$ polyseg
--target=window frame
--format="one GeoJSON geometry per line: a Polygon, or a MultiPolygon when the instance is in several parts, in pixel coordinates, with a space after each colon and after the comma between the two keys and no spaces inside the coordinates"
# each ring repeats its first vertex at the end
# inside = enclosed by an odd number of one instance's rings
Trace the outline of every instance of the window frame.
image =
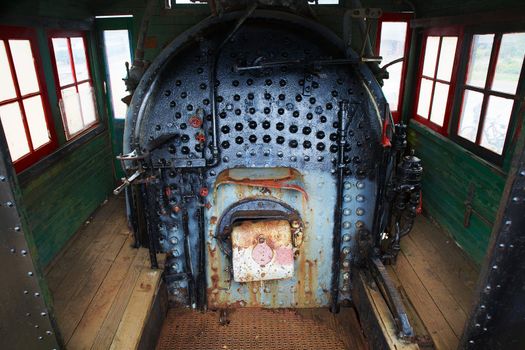
{"type": "Polygon", "coordinates": [[[0,102],[0,105],[6,105],[14,102],[18,103],[20,109],[27,141],[30,152],[13,162],[13,166],[16,172],[19,173],[35,164],[43,158],[49,155],[58,148],[58,140],[49,102],[49,98],[45,82],[45,75],[42,65],[42,61],[38,47],[38,38],[35,28],[24,27],[8,26],[0,25],[0,39],[6,43],[6,49],[8,60],[9,68],[15,89],[16,97],[11,99],[0,102]],[[17,77],[11,52],[8,41],[13,40],[27,40],[30,45],[32,53],[38,87],[39,91],[22,95],[17,77]],[[28,121],[23,103],[24,99],[35,97],[36,95],[41,97],[44,116],[49,136],[49,140],[46,144],[34,149],[30,134],[28,121]]]}
{"type": "Polygon", "coordinates": [[[488,103],[489,97],[493,96],[509,98],[512,94],[495,91],[488,87],[492,82],[495,74],[502,35],[508,33],[521,32],[525,32],[525,25],[515,25],[495,26],[493,25],[489,27],[481,27],[477,26],[468,28],[465,32],[465,41],[461,51],[462,57],[469,57],[461,62],[458,75],[458,82],[454,96],[453,116],[451,121],[450,134],[450,138],[457,144],[485,160],[498,166],[503,166],[504,161],[511,145],[512,133],[516,132],[515,128],[525,95],[525,57],[523,61],[516,90],[513,99],[514,101],[506,134],[502,153],[498,154],[484,147],[479,144],[488,103]],[[485,34],[495,34],[484,88],[473,87],[468,86],[466,82],[469,65],[471,61],[471,48],[474,35],[482,35],[485,34]],[[464,91],[467,89],[482,93],[483,97],[482,109],[480,113],[480,120],[478,124],[478,131],[475,143],[469,140],[460,136],[458,132],[464,100],[464,91]]]}
{"type": "MultiPolygon", "coordinates": [[[[401,77],[398,100],[397,110],[392,110],[391,112],[395,123],[400,121],[403,107],[404,95],[406,78],[411,41],[412,37],[411,38],[412,32],[410,26],[410,20],[413,19],[413,13],[403,12],[388,12],[390,13],[385,13],[379,18],[377,28],[375,49],[378,56],[380,51],[382,24],[384,22],[406,22],[407,26],[405,40],[404,55],[404,59],[402,62],[401,77]]],[[[381,62],[385,64],[389,62],[381,62]]]]}
{"type": "Polygon", "coordinates": [[[47,33],[49,50],[53,68],[53,74],[55,82],[55,86],[57,97],[59,102],[63,100],[62,93],[62,89],[73,87],[75,87],[77,94],[78,92],[78,86],[87,82],[89,83],[94,92],[93,96],[94,100],[95,121],[82,129],[74,133],[70,133],[67,121],[60,108],[59,109],[66,139],[66,142],[70,142],[76,139],[82,135],[92,130],[101,124],[101,118],[98,107],[91,63],[91,58],[88,43],[87,33],[85,31],[75,30],[49,30],[47,33]],[[52,39],[61,38],[67,39],[70,63],[72,71],[73,83],[66,84],[62,86],[60,82],[55,54],[52,39]],[[81,37],[83,41],[86,59],[86,64],[89,78],[79,81],[77,79],[73,55],[71,47],[71,38],[77,38],[81,37]]]}
{"type": "Polygon", "coordinates": [[[435,27],[429,28],[423,32],[416,79],[416,91],[414,99],[412,114],[414,119],[432,130],[437,132],[445,136],[449,134],[449,127],[453,110],[453,105],[455,101],[455,95],[458,71],[463,46],[464,36],[464,30],[463,26],[450,26],[448,27],[435,27]],[[447,101],[443,123],[443,127],[430,120],[430,116],[435,89],[436,82],[441,82],[436,77],[438,69],[442,43],[442,37],[457,36],[456,50],[451,75],[450,82],[446,82],[449,86],[447,101]],[[437,54],[436,61],[436,66],[434,74],[431,98],[429,106],[429,118],[427,119],[417,114],[420,93],[423,76],[423,70],[427,39],[429,36],[436,36],[440,37],[440,43],[437,54]]]}

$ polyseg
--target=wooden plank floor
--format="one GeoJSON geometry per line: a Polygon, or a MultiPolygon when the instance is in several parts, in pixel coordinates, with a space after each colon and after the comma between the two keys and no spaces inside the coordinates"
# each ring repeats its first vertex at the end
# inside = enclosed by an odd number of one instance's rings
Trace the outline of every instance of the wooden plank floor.
{"type": "Polygon", "coordinates": [[[125,214],[125,205],[123,197],[113,197],[98,209],[96,213],[85,224],[47,270],[46,276],[52,294],[57,322],[67,349],[101,349],[120,348],[133,349],[133,342],[137,343],[141,333],[142,321],[137,324],[136,320],[144,320],[147,314],[154,295],[160,282],[161,270],[150,270],[148,250],[143,248],[137,249],[132,247],[133,238],[127,226],[125,214]],[[125,340],[121,338],[126,338],[124,347],[119,346],[125,340]],[[132,337],[125,336],[130,333],[134,333],[132,337]]]}
{"type": "Polygon", "coordinates": [[[453,239],[448,236],[426,218],[419,215],[413,230],[401,240],[401,252],[398,257],[396,265],[387,267],[399,289],[409,300],[430,334],[438,350],[456,349],[463,330],[464,324],[469,313],[479,272],[478,268],[472,260],[454,243],[453,239]]]}

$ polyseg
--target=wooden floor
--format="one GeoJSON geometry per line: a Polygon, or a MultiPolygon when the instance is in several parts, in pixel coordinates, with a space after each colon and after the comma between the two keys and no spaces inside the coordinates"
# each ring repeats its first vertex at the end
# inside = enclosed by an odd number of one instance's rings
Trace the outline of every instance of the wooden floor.
{"type": "MultiPolygon", "coordinates": [[[[124,202],[122,198],[112,198],[95,213],[53,263],[46,274],[54,301],[55,312],[63,339],[68,349],[134,349],[152,300],[160,282],[161,270],[150,270],[147,250],[132,248],[133,239],[127,227],[124,212],[124,202]]],[[[412,307],[421,319],[439,350],[456,349],[469,311],[479,270],[454,243],[451,239],[427,219],[420,215],[412,232],[402,239],[402,250],[395,266],[387,267],[403,296],[410,301],[412,307]]]]}
{"type": "Polygon", "coordinates": [[[473,300],[475,286],[479,273],[478,268],[454,242],[454,241],[426,218],[420,215],[416,220],[415,228],[407,236],[403,237],[401,243],[402,250],[398,257],[396,265],[387,267],[402,293],[407,297],[428,331],[437,349],[441,350],[456,349],[468,314],[473,300]]]}
{"type": "Polygon", "coordinates": [[[46,272],[47,279],[54,302],[55,313],[62,338],[67,349],[133,349],[137,346],[144,322],[160,282],[161,270],[150,270],[148,250],[132,248],[133,238],[126,224],[124,199],[113,197],[98,210],[89,221],[85,224],[46,272]]]}

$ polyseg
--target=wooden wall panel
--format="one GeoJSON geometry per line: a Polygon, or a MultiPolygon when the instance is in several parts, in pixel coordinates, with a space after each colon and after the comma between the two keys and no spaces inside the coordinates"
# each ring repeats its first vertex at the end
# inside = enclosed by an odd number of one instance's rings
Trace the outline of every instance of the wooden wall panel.
{"type": "Polygon", "coordinates": [[[433,132],[416,122],[411,121],[409,132],[409,141],[412,147],[416,149],[416,155],[422,159],[424,168],[423,183],[423,207],[426,213],[434,219],[453,236],[456,241],[476,262],[480,263],[484,257],[492,226],[486,223],[473,213],[468,227],[464,227],[463,223],[465,212],[465,202],[468,196],[469,186],[475,186],[475,191],[472,203],[474,209],[490,222],[494,221],[506,177],[504,173],[486,163],[451,141],[433,132]]]}
{"type": "Polygon", "coordinates": [[[89,216],[104,200],[110,193],[114,184],[112,169],[111,149],[106,131],[50,167],[47,171],[31,179],[20,185],[22,191],[25,209],[28,213],[30,226],[34,236],[39,255],[39,262],[41,266],[46,266],[67,242],[89,216]]]}

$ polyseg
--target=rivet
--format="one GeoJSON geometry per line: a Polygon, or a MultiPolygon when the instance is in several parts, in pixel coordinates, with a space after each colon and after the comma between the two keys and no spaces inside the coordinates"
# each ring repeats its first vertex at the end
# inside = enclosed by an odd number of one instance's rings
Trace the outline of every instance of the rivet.
{"type": "Polygon", "coordinates": [[[309,161],[310,159],[311,158],[307,155],[304,156],[304,161],[309,161]]]}
{"type": "Polygon", "coordinates": [[[1,182],[5,182],[6,181],[6,177],[4,176],[0,176],[0,180],[1,182]]]}
{"type": "Polygon", "coordinates": [[[363,189],[365,185],[364,184],[363,182],[359,181],[356,183],[356,187],[359,189],[363,189]]]}
{"type": "Polygon", "coordinates": [[[14,254],[15,252],[16,254],[16,249],[15,248],[11,248],[10,251],[10,252],[14,254]]]}
{"type": "Polygon", "coordinates": [[[364,214],[364,209],[362,208],[357,208],[356,211],[356,215],[361,216],[364,214]]]}
{"type": "Polygon", "coordinates": [[[52,332],[49,330],[48,329],[45,333],[48,335],[52,335],[52,332]]]}
{"type": "Polygon", "coordinates": [[[512,200],[514,202],[519,202],[520,198],[518,197],[513,197],[512,200]]]}
{"type": "Polygon", "coordinates": [[[28,272],[27,274],[28,276],[32,276],[35,274],[32,272],[28,272]]]}
{"type": "Polygon", "coordinates": [[[223,159],[224,162],[227,163],[229,162],[229,157],[228,156],[224,156],[223,159]]]}
{"type": "MultiPolygon", "coordinates": [[[[520,176],[525,176],[525,170],[521,170],[523,171],[520,171],[520,176]]],[[[3,181],[1,176],[0,179],[2,181],[3,181]]]]}
{"type": "Polygon", "coordinates": [[[17,233],[18,232],[22,229],[18,226],[15,226],[14,229],[17,233]]]}
{"type": "Polygon", "coordinates": [[[347,221],[343,223],[343,228],[348,229],[351,227],[351,223],[347,221]]]}
{"type": "Polygon", "coordinates": [[[344,247],[343,249],[343,253],[347,255],[348,254],[350,253],[350,248],[348,247],[344,247]]]}
{"type": "Polygon", "coordinates": [[[40,295],[40,293],[36,292],[34,294],[35,297],[39,297],[40,295]]]}
{"type": "Polygon", "coordinates": [[[477,328],[481,327],[482,326],[478,323],[476,323],[475,326],[477,328]]]}
{"type": "Polygon", "coordinates": [[[351,187],[352,187],[350,182],[346,181],[348,182],[344,182],[344,189],[351,189],[351,187]]]}
{"type": "Polygon", "coordinates": [[[217,173],[213,170],[211,171],[210,172],[210,176],[215,176],[216,174],[217,173]]]}
{"type": "Polygon", "coordinates": [[[497,265],[493,265],[492,268],[493,269],[495,270],[499,268],[498,267],[497,265]]]}
{"type": "Polygon", "coordinates": [[[38,336],[38,340],[43,340],[43,336],[38,336]]]}
{"type": "Polygon", "coordinates": [[[475,343],[474,340],[470,340],[469,343],[470,344],[474,344],[475,343]]]}
{"type": "Polygon", "coordinates": [[[237,152],[236,155],[239,159],[240,158],[242,157],[242,153],[241,152],[237,152]]]}
{"type": "Polygon", "coordinates": [[[343,278],[344,280],[348,280],[350,278],[350,274],[348,272],[343,274],[343,278]]]}
{"type": "Polygon", "coordinates": [[[343,211],[343,215],[347,216],[351,214],[351,210],[349,208],[345,208],[343,211]]]}
{"type": "Polygon", "coordinates": [[[26,256],[28,252],[25,250],[21,250],[21,255],[26,256]]]}
{"type": "Polygon", "coordinates": [[[279,158],[282,158],[283,156],[283,152],[281,151],[280,150],[277,154],[279,158]]]}
{"type": "Polygon", "coordinates": [[[318,160],[319,162],[324,160],[324,157],[322,156],[318,156],[317,158],[317,162],[318,160]]]}
{"type": "Polygon", "coordinates": [[[351,236],[350,234],[346,234],[344,235],[343,236],[343,241],[347,242],[351,240],[351,236]]]}
{"type": "Polygon", "coordinates": [[[24,294],[27,294],[30,293],[26,290],[23,291],[24,294]]]}
{"type": "Polygon", "coordinates": [[[39,325],[35,324],[34,327],[35,328],[39,328],[39,325]]]}
{"type": "Polygon", "coordinates": [[[362,195],[357,195],[356,197],[356,201],[360,202],[364,202],[364,196],[362,195]]]}
{"type": "Polygon", "coordinates": [[[176,257],[180,256],[180,252],[178,250],[174,250],[172,254],[174,254],[172,255],[176,257]]]}
{"type": "Polygon", "coordinates": [[[47,314],[46,312],[41,312],[40,315],[44,317],[48,315],[47,314]]]}
{"type": "Polygon", "coordinates": [[[171,240],[170,238],[170,243],[174,245],[178,243],[178,239],[176,238],[172,238],[171,240]]]}
{"type": "Polygon", "coordinates": [[[345,268],[349,268],[350,266],[350,261],[348,260],[344,260],[343,263],[343,267],[345,268]]]}
{"type": "Polygon", "coordinates": [[[296,162],[297,161],[297,157],[295,156],[291,156],[290,159],[292,162],[296,162]]]}
{"type": "Polygon", "coordinates": [[[347,194],[346,196],[345,194],[343,198],[344,202],[350,202],[352,200],[351,196],[347,194]]]}
{"type": "Polygon", "coordinates": [[[505,244],[501,243],[499,245],[500,248],[505,248],[505,244]]]}
{"type": "Polygon", "coordinates": [[[9,201],[7,201],[6,204],[7,207],[13,207],[14,206],[13,202],[9,201]]]}
{"type": "Polygon", "coordinates": [[[480,309],[484,310],[486,307],[485,305],[480,305],[480,309]]]}

